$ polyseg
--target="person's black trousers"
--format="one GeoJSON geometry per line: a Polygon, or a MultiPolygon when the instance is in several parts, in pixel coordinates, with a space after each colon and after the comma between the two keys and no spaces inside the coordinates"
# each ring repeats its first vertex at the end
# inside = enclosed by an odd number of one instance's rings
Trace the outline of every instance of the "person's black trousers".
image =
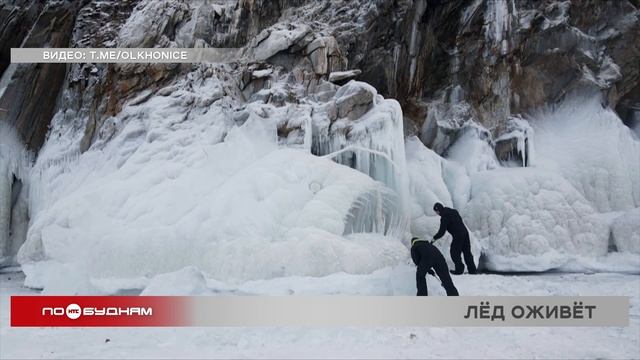
{"type": "Polygon", "coordinates": [[[455,266],[454,273],[459,274],[463,274],[465,267],[462,261],[461,256],[462,254],[464,257],[464,261],[467,266],[469,274],[475,274],[477,271],[471,251],[470,246],[470,241],[468,233],[467,234],[455,235],[454,234],[450,249],[451,258],[455,266]]]}
{"type": "Polygon", "coordinates": [[[433,268],[439,278],[444,289],[446,290],[447,296],[458,296],[459,294],[450,276],[446,262],[443,257],[442,259],[431,262],[430,259],[423,259],[417,267],[416,276],[417,296],[427,296],[428,294],[426,280],[426,276],[429,269],[433,268]]]}

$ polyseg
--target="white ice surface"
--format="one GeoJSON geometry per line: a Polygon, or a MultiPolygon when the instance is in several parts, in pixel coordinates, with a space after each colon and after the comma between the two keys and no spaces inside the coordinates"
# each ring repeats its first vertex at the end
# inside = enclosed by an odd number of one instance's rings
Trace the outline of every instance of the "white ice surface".
{"type": "Polygon", "coordinates": [[[399,103],[392,99],[385,99],[369,84],[352,80],[337,91],[334,97],[336,104],[349,108],[346,104],[356,102],[355,108],[368,105],[357,102],[367,102],[362,99],[373,99],[367,112],[357,119],[339,118],[331,124],[326,116],[314,117],[313,128],[313,141],[314,153],[329,157],[340,163],[351,167],[386,185],[396,193],[396,199],[390,199],[388,208],[382,209],[385,214],[385,226],[391,229],[383,233],[400,238],[405,237],[405,243],[408,244],[407,233],[410,212],[409,207],[408,178],[406,164],[402,110],[399,103]]]}
{"type": "MultiPolygon", "coordinates": [[[[461,328],[398,327],[342,328],[315,328],[293,327],[237,328],[9,328],[9,295],[37,295],[34,291],[22,287],[23,276],[18,273],[2,273],[0,277],[0,358],[285,358],[466,358],[470,359],[593,358],[635,358],[640,352],[640,276],[617,274],[552,274],[531,276],[465,275],[454,277],[455,284],[462,295],[523,295],[544,296],[609,295],[630,296],[630,323],[628,327],[583,327],[461,328]]],[[[368,275],[354,275],[339,273],[320,278],[300,277],[253,281],[234,287],[208,280],[208,290],[225,294],[245,293],[274,295],[332,293],[371,295],[414,295],[414,266],[402,265],[395,268],[385,268],[368,275]]],[[[429,294],[441,296],[445,294],[433,277],[428,276],[429,294]]]]}
{"type": "Polygon", "coordinates": [[[480,239],[488,268],[500,271],[543,271],[559,267],[576,256],[593,257],[602,256],[607,253],[609,232],[607,224],[597,216],[595,211],[588,201],[560,176],[537,168],[507,168],[479,173],[472,177],[472,197],[463,213],[468,226],[480,239]]]}
{"type": "Polygon", "coordinates": [[[618,251],[640,254],[640,208],[635,208],[614,219],[612,225],[612,233],[613,239],[618,251]]]}
{"type": "Polygon", "coordinates": [[[479,172],[499,168],[500,166],[493,149],[487,142],[479,138],[473,128],[468,128],[461,136],[447,151],[447,159],[455,162],[463,166],[469,175],[479,172]]]}
{"type": "Polygon", "coordinates": [[[434,236],[439,223],[439,218],[433,210],[433,205],[437,202],[444,204],[446,206],[452,206],[452,200],[448,188],[444,181],[442,172],[443,167],[446,160],[442,158],[434,152],[423,145],[421,141],[416,137],[411,137],[406,139],[407,167],[409,178],[412,211],[411,228],[412,234],[416,236],[434,236]]]}
{"type": "Polygon", "coordinates": [[[192,266],[189,266],[174,272],[154,276],[149,282],[140,295],[147,296],[179,296],[202,295],[211,294],[207,287],[207,283],[204,274],[198,269],[192,266]]]}
{"type": "Polygon", "coordinates": [[[597,99],[585,100],[568,100],[554,111],[542,112],[533,116],[530,122],[536,132],[535,144],[536,152],[536,166],[562,175],[601,212],[629,210],[640,206],[640,142],[622,122],[613,110],[603,107],[597,99]]]}

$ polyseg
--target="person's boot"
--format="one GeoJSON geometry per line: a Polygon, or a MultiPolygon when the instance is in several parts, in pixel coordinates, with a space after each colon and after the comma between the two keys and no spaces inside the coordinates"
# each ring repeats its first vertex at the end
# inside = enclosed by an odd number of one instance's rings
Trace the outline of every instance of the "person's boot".
{"type": "Polygon", "coordinates": [[[449,270],[451,274],[456,275],[460,275],[464,273],[464,269],[456,269],[454,270],[449,270]]]}

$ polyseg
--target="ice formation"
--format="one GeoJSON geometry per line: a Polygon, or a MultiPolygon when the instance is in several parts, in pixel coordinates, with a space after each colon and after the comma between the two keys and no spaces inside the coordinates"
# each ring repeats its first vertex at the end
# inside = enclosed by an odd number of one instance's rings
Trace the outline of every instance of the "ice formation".
{"type": "MultiPolygon", "coordinates": [[[[27,276],[26,285],[45,288],[47,293],[112,293],[122,288],[139,287],[156,275],[195,265],[209,277],[234,282],[294,275],[321,276],[337,272],[366,273],[397,263],[408,256],[407,248],[394,236],[403,222],[397,207],[399,196],[388,186],[401,185],[404,162],[404,148],[400,149],[381,135],[379,148],[362,137],[352,143],[364,148],[355,152],[362,157],[356,160],[355,170],[326,158],[312,155],[307,148],[288,148],[278,145],[276,128],[281,118],[260,118],[252,112],[242,126],[237,126],[223,105],[195,108],[185,116],[185,104],[204,103],[218,85],[214,78],[192,87],[176,86],[172,92],[162,91],[141,103],[134,101],[112,120],[113,127],[87,151],[79,155],[69,150],[79,139],[73,132],[62,135],[68,140],[47,142],[34,168],[34,197],[38,203],[26,242],[19,252],[19,259],[27,276]],[[386,156],[371,155],[370,149],[377,149],[386,156]],[[392,210],[397,214],[389,217],[384,212],[392,210]]],[[[377,103],[361,120],[385,126],[388,121],[402,135],[398,103],[377,98],[377,103]]],[[[71,131],[63,116],[58,116],[51,133],[71,131]]],[[[351,131],[365,133],[372,128],[356,122],[351,131]]]]}
{"type": "Polygon", "coordinates": [[[563,101],[557,108],[533,114],[529,121],[516,117],[510,118],[505,133],[494,142],[516,140],[512,144],[522,157],[520,166],[534,166],[530,169],[501,167],[487,141],[481,140],[477,132],[465,131],[448,150],[442,173],[456,208],[462,209],[463,217],[481,243],[486,266],[490,269],[504,271],[542,271],[557,268],[570,270],[586,266],[585,259],[606,255],[610,230],[619,251],[635,251],[638,242],[634,240],[633,209],[638,207],[638,197],[640,186],[640,143],[611,109],[603,107],[597,98],[580,99],[563,101]],[[621,217],[611,226],[605,219],[610,211],[630,211],[626,217],[621,217]]]}
{"type": "Polygon", "coordinates": [[[510,163],[515,159],[519,158],[519,164],[516,165],[523,167],[535,165],[534,135],[534,131],[528,121],[519,116],[513,116],[506,122],[506,132],[504,133],[494,140],[497,154],[500,143],[504,143],[503,151],[510,150],[506,155],[506,159],[500,159],[510,163]],[[515,147],[513,147],[513,142],[515,142],[515,147]]]}
{"type": "Polygon", "coordinates": [[[542,112],[534,116],[531,122],[536,132],[535,144],[536,150],[536,163],[539,168],[546,169],[562,175],[601,212],[629,210],[640,206],[640,142],[622,122],[612,109],[603,107],[596,97],[590,100],[578,99],[568,101],[552,111],[542,112]]]}
{"type": "Polygon", "coordinates": [[[433,206],[437,201],[447,206],[452,206],[453,202],[447,186],[444,181],[442,173],[445,160],[431,150],[425,147],[419,139],[415,137],[411,137],[406,140],[407,166],[410,187],[412,216],[411,223],[411,231],[413,235],[425,237],[429,238],[434,235],[439,224],[439,218],[433,210],[433,206]]]}
{"type": "MultiPolygon", "coordinates": [[[[503,0],[494,0],[492,1],[486,2],[486,15],[484,32],[488,42],[493,42],[495,47],[496,46],[500,48],[500,54],[505,55],[508,51],[508,37],[511,30],[512,15],[510,12],[510,7],[515,13],[515,5],[513,1],[503,0]]],[[[517,18],[517,12],[512,17],[517,18]]]]}
{"type": "Polygon", "coordinates": [[[485,140],[481,139],[478,133],[478,129],[470,126],[464,129],[462,135],[456,141],[447,151],[447,158],[463,166],[469,175],[479,172],[498,168],[500,165],[490,144],[485,140]]]}
{"type": "Polygon", "coordinates": [[[338,118],[334,123],[317,121],[313,123],[313,145],[312,149],[315,154],[331,157],[338,162],[353,168],[385,184],[397,195],[386,208],[389,215],[384,217],[390,223],[385,225],[385,233],[398,237],[404,237],[409,222],[408,193],[408,185],[402,115],[402,111],[397,101],[382,98],[373,87],[365,83],[350,81],[335,93],[338,118]],[[350,119],[352,113],[363,114],[354,120],[350,119]],[[351,111],[342,114],[340,109],[347,109],[351,111]],[[373,103],[369,105],[368,99],[373,103]]]}
{"type": "Polygon", "coordinates": [[[0,121],[0,266],[11,265],[15,263],[14,257],[25,238],[28,225],[28,206],[27,202],[28,184],[28,171],[31,164],[31,154],[23,147],[13,129],[6,123],[0,121]]]}
{"type": "Polygon", "coordinates": [[[640,254],[640,208],[635,208],[614,219],[612,226],[612,236],[617,249],[620,252],[628,252],[638,254],[640,254]]]}
{"type": "MultiPolygon", "coordinates": [[[[453,206],[459,209],[466,203],[469,192],[468,176],[460,166],[441,157],[423,145],[416,136],[406,138],[407,168],[409,179],[409,188],[411,196],[411,235],[427,239],[431,239],[439,229],[440,219],[433,210],[433,206],[437,201],[449,207],[453,206]]],[[[447,260],[449,267],[453,268],[453,264],[448,254],[452,238],[448,233],[435,243],[447,260]]],[[[481,252],[480,244],[474,236],[470,233],[472,250],[477,265],[481,252]]]]}
{"type": "Polygon", "coordinates": [[[600,256],[607,253],[609,232],[606,223],[599,219],[590,203],[566,180],[559,175],[539,169],[529,168],[508,168],[478,173],[472,177],[472,197],[464,211],[464,217],[469,227],[480,238],[488,269],[502,271],[543,271],[559,267],[576,256],[600,256]]]}

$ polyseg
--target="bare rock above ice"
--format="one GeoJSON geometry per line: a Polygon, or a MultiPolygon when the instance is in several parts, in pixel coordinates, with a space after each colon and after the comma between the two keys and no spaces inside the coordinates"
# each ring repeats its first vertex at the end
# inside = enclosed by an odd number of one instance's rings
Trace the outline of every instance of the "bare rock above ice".
{"type": "Polygon", "coordinates": [[[282,25],[266,30],[255,39],[255,44],[252,50],[253,59],[257,61],[263,61],[273,56],[279,52],[287,49],[299,40],[303,38],[311,29],[305,24],[282,24],[282,25]]]}
{"type": "Polygon", "coordinates": [[[352,120],[359,118],[365,113],[370,110],[373,105],[374,93],[370,91],[370,89],[357,82],[350,82],[339,89],[335,94],[338,113],[338,117],[346,117],[352,120]]]}
{"type": "Polygon", "coordinates": [[[333,72],[329,74],[329,81],[333,83],[341,83],[345,81],[345,80],[349,80],[353,79],[359,75],[360,73],[361,75],[361,70],[357,69],[352,70],[344,71],[339,71],[333,72]]]}

